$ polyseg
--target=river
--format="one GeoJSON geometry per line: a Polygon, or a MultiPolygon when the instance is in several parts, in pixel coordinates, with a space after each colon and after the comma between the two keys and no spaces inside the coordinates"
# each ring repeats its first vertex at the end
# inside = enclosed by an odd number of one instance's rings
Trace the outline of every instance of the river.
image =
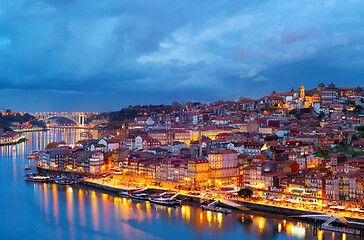
{"type": "Polygon", "coordinates": [[[0,239],[42,240],[55,239],[101,239],[124,239],[128,240],[149,239],[243,239],[247,240],[264,239],[282,240],[291,239],[355,239],[351,236],[325,231],[318,231],[314,235],[313,226],[309,224],[280,216],[254,212],[250,213],[234,212],[229,215],[204,211],[196,205],[184,205],[180,207],[172,208],[155,205],[148,202],[140,202],[80,186],[63,186],[45,183],[30,183],[24,181],[25,165],[35,166],[36,162],[29,162],[26,157],[27,153],[37,150],[42,150],[50,142],[63,140],[70,144],[74,144],[81,139],[82,130],[60,129],[52,129],[47,132],[34,132],[26,134],[28,141],[14,146],[0,146],[0,239]]]}

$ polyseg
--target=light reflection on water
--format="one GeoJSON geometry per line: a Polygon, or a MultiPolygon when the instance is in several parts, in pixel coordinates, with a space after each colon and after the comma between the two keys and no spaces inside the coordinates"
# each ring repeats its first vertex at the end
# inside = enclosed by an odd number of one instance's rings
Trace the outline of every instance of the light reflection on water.
{"type": "Polygon", "coordinates": [[[230,215],[205,211],[195,205],[185,205],[174,208],[156,205],[149,202],[141,202],[108,194],[82,186],[64,186],[47,183],[41,184],[24,182],[24,164],[34,164],[25,158],[26,154],[34,150],[42,150],[49,142],[64,140],[69,144],[74,144],[79,140],[82,131],[57,129],[50,132],[27,133],[29,141],[15,146],[6,146],[0,147],[0,188],[3,195],[0,199],[0,206],[2,206],[2,220],[0,220],[0,239],[172,239],[281,239],[353,239],[353,237],[319,230],[314,236],[312,225],[268,214],[234,212],[230,215]]]}

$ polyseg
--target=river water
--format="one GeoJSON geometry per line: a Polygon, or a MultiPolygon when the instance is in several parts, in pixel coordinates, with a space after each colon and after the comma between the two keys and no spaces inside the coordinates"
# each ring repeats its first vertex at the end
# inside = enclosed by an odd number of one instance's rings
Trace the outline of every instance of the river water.
{"type": "Polygon", "coordinates": [[[274,239],[278,240],[295,239],[356,239],[352,236],[324,231],[313,231],[313,225],[280,216],[254,212],[250,213],[234,212],[229,215],[207,211],[203,211],[196,205],[185,205],[173,208],[155,205],[148,202],[140,202],[80,186],[63,186],[45,183],[30,183],[24,181],[25,165],[35,166],[37,162],[28,162],[26,154],[35,150],[42,150],[49,142],[65,140],[69,144],[74,144],[81,139],[82,130],[58,129],[53,129],[47,132],[39,132],[27,133],[28,141],[14,146],[0,146],[0,239],[45,240],[52,239],[114,239],[128,240],[149,239],[241,239],[247,240],[262,239],[274,239]]]}

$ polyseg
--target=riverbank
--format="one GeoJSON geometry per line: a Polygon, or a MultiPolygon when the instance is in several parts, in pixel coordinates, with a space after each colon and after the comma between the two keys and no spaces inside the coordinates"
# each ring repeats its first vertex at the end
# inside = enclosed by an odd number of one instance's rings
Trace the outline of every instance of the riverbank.
{"type": "Polygon", "coordinates": [[[16,139],[12,140],[4,140],[2,137],[0,140],[0,146],[11,145],[13,145],[24,142],[27,140],[25,136],[21,136],[16,139]]]}
{"type": "MultiPolygon", "coordinates": [[[[94,175],[87,173],[75,172],[65,171],[49,169],[44,168],[37,166],[37,171],[40,175],[51,176],[57,176],[62,175],[70,177],[79,177],[77,176],[85,177],[89,177],[94,175]]],[[[95,176],[96,178],[96,175],[95,176]]]]}
{"type": "Polygon", "coordinates": [[[24,129],[14,130],[14,132],[18,132],[22,133],[27,132],[42,132],[47,131],[50,129],[48,128],[32,128],[30,129],[24,129]]]}

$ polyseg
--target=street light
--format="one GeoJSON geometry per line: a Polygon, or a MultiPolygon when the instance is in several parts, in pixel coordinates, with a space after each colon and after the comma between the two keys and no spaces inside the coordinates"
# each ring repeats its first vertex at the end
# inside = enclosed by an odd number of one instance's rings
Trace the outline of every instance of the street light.
{"type": "Polygon", "coordinates": [[[187,177],[184,178],[184,179],[186,182],[186,186],[187,188],[189,184],[188,183],[191,179],[187,177]]]}

